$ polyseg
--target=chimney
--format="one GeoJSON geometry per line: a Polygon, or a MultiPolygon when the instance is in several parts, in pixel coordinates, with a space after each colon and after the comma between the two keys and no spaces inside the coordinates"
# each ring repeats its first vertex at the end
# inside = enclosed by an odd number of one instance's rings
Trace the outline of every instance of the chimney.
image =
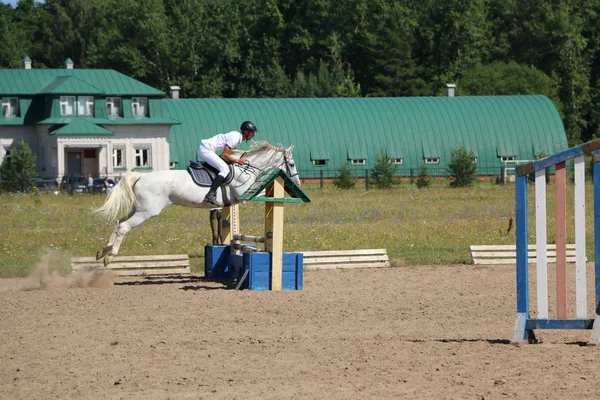
{"type": "Polygon", "coordinates": [[[447,97],[455,97],[456,88],[456,84],[451,83],[447,83],[449,84],[446,84],[447,90],[447,97]]]}
{"type": "Polygon", "coordinates": [[[31,69],[31,65],[32,63],[31,59],[27,56],[26,55],[23,59],[23,69],[31,69]]]}
{"type": "Polygon", "coordinates": [[[180,86],[171,86],[169,87],[170,97],[173,99],[179,99],[180,86]]]}
{"type": "Polygon", "coordinates": [[[64,66],[65,69],[73,69],[74,65],[74,62],[69,58],[68,57],[65,61],[64,66]]]}

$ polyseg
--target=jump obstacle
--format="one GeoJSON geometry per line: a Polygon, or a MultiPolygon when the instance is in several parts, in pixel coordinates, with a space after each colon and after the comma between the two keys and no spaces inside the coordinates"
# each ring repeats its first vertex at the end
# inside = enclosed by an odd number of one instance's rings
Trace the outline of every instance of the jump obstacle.
{"type": "Polygon", "coordinates": [[[515,197],[516,209],[516,267],[517,315],[512,340],[513,344],[537,343],[534,329],[592,329],[590,345],[600,345],[600,339],[600,230],[600,141],[594,141],[557,153],[547,158],[516,167],[515,197]],[[595,297],[595,314],[591,318],[587,316],[585,210],[585,169],[584,154],[593,153],[594,229],[595,297]],[[575,318],[567,318],[567,235],[566,162],[572,158],[574,162],[574,217],[575,245],[575,318]],[[546,213],[546,176],[550,168],[555,168],[555,233],[556,249],[555,253],[556,277],[556,317],[550,320],[548,300],[548,259],[546,213]],[[535,174],[535,222],[536,256],[537,318],[531,318],[529,304],[528,247],[528,210],[527,181],[530,174],[535,174]]]}
{"type": "Polygon", "coordinates": [[[390,266],[389,258],[386,249],[362,249],[360,250],[342,250],[320,251],[307,251],[303,252],[304,269],[310,270],[333,269],[373,268],[388,267],[390,266]]]}
{"type": "Polygon", "coordinates": [[[205,247],[205,276],[216,279],[234,277],[238,279],[237,289],[244,287],[255,290],[297,290],[302,289],[303,258],[301,253],[283,253],[283,238],[284,204],[294,202],[311,202],[308,197],[281,169],[271,168],[258,175],[255,182],[241,197],[242,201],[265,201],[265,235],[261,237],[239,234],[239,206],[235,205],[223,208],[222,216],[223,226],[223,242],[227,244],[223,246],[212,245],[205,247]],[[264,243],[264,251],[259,251],[256,245],[241,244],[241,241],[250,241],[256,243],[264,243]],[[285,198],[286,193],[290,196],[285,198]]]}
{"type": "Polygon", "coordinates": [[[105,267],[102,260],[98,261],[95,257],[71,257],[71,267],[74,272],[78,272],[98,269],[101,270],[106,268],[114,272],[120,276],[136,276],[159,275],[186,274],[190,274],[190,267],[189,256],[186,254],[175,254],[171,255],[124,256],[118,256],[114,257],[113,262],[105,267]]]}
{"type": "MultiPolygon", "coordinates": [[[[516,264],[516,245],[471,245],[470,250],[473,264],[480,265],[495,265],[516,264]]],[[[556,263],[556,244],[546,244],[547,256],[547,263],[556,263]]],[[[572,263],[576,261],[576,253],[575,244],[566,244],[566,261],[572,263]]],[[[537,245],[528,245],[528,263],[537,263],[537,245]]]]}

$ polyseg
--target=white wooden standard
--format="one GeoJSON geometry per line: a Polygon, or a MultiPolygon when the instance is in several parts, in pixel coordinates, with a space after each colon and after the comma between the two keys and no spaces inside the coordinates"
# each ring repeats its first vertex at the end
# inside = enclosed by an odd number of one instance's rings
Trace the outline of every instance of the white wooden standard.
{"type": "Polygon", "coordinates": [[[102,260],[97,261],[95,257],[71,257],[71,267],[74,272],[94,271],[107,269],[112,271],[121,276],[167,275],[172,274],[187,274],[191,273],[188,254],[175,254],[171,255],[126,256],[116,256],[109,265],[105,267],[102,260]]]}
{"type": "Polygon", "coordinates": [[[223,238],[223,243],[228,244],[233,240],[233,234],[239,234],[239,206],[240,205],[236,204],[228,207],[223,207],[222,212],[222,216],[223,226],[222,230],[223,238]]]}
{"type": "Polygon", "coordinates": [[[586,261],[585,206],[585,168],[584,155],[574,158],[574,200],[575,208],[574,212],[575,218],[575,233],[576,255],[576,272],[575,276],[576,282],[576,310],[577,318],[587,318],[586,274],[586,261]]]}
{"type": "Polygon", "coordinates": [[[542,169],[535,172],[535,177],[536,233],[536,251],[537,265],[536,269],[537,283],[538,318],[543,319],[548,319],[548,295],[547,248],[545,244],[547,243],[547,231],[546,220],[547,216],[546,203],[546,170],[542,169]]]}

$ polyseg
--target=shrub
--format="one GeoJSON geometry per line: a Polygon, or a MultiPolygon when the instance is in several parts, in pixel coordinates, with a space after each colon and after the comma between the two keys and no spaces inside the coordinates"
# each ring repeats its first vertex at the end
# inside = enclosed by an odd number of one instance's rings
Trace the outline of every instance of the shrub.
{"type": "Polygon", "coordinates": [[[419,188],[426,188],[430,186],[431,185],[431,181],[429,178],[428,170],[426,166],[424,165],[422,166],[421,166],[419,170],[419,174],[416,181],[416,186],[419,188]]]}
{"type": "Polygon", "coordinates": [[[338,175],[334,183],[335,186],[341,189],[349,189],[355,187],[357,180],[352,174],[352,170],[350,164],[347,162],[343,163],[338,175]]]}
{"type": "Polygon", "coordinates": [[[396,170],[396,166],[391,163],[391,159],[387,153],[384,149],[382,149],[379,156],[376,157],[376,162],[373,168],[372,172],[372,176],[373,184],[379,188],[391,188],[396,182],[394,177],[396,170]]]}
{"type": "Polygon", "coordinates": [[[4,182],[6,190],[10,192],[27,192],[31,190],[32,186],[31,179],[37,175],[35,170],[36,162],[36,158],[31,149],[22,139],[19,147],[13,150],[9,159],[5,159],[0,167],[0,180],[4,182]]]}
{"type": "Polygon", "coordinates": [[[451,175],[453,175],[455,179],[451,184],[452,187],[464,187],[472,185],[476,178],[476,165],[474,161],[476,156],[472,151],[468,150],[463,146],[461,146],[452,150],[450,163],[448,165],[451,175]]]}

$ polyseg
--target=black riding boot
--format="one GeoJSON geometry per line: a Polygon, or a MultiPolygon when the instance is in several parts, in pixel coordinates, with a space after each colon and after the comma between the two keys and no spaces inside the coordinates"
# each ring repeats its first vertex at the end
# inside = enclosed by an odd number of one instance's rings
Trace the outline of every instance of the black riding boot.
{"type": "Polygon", "coordinates": [[[217,175],[213,181],[209,191],[206,196],[205,195],[204,201],[218,206],[222,206],[217,201],[216,194],[216,190],[222,185],[225,180],[225,178],[220,175],[217,175]]]}

